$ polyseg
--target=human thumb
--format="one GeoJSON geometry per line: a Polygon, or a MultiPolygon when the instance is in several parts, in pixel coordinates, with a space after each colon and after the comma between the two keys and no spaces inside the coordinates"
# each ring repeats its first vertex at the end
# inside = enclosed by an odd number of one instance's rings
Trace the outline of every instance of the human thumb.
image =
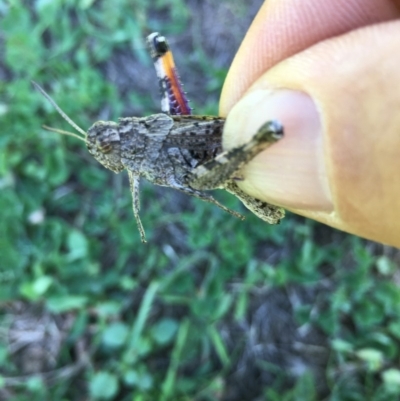
{"type": "Polygon", "coordinates": [[[285,137],[253,159],[243,170],[245,180],[239,184],[243,190],[255,197],[284,207],[298,213],[351,233],[392,245],[400,247],[400,21],[369,26],[319,43],[278,64],[257,80],[230,112],[224,129],[224,148],[228,149],[248,141],[262,124],[271,119],[277,119],[284,125],[285,137]]]}

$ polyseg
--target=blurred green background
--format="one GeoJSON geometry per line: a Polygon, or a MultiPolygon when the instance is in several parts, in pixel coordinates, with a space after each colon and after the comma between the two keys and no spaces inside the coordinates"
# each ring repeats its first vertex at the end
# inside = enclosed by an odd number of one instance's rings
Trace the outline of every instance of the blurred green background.
{"type": "Polygon", "coordinates": [[[291,214],[278,227],[270,227],[250,214],[230,195],[217,192],[216,197],[234,210],[242,210],[248,219],[242,222],[207,203],[143,183],[141,215],[149,243],[142,246],[131,209],[131,200],[126,174],[116,175],[97,164],[80,141],[42,130],[42,124],[72,130],[30,83],[32,79],[40,83],[74,121],[85,129],[97,120],[114,120],[122,116],[142,116],[159,111],[159,94],[152,63],[143,43],[147,34],[158,30],[169,38],[181,76],[196,113],[217,114],[218,97],[231,60],[262,1],[130,0],[103,1],[85,0],[0,1],[0,333],[0,400],[227,400],[294,400],[400,400],[399,340],[400,326],[399,251],[347,235],[291,214]]]}

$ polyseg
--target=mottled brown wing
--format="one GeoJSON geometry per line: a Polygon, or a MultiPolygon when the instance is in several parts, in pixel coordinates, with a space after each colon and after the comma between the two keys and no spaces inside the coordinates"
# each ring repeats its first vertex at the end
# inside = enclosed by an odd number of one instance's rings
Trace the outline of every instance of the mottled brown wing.
{"type": "Polygon", "coordinates": [[[222,132],[225,121],[225,119],[219,117],[190,115],[191,116],[171,116],[175,123],[168,136],[165,141],[165,143],[171,146],[193,150],[202,151],[200,150],[213,151],[219,154],[222,150],[222,132]]]}

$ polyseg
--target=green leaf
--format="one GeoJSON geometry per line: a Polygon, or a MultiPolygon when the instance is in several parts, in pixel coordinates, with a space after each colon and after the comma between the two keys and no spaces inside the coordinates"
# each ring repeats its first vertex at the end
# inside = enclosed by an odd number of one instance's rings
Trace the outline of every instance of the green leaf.
{"type": "Polygon", "coordinates": [[[126,324],[119,322],[114,322],[103,331],[102,338],[104,345],[115,348],[120,347],[124,344],[127,338],[129,330],[126,324]]]}
{"type": "Polygon", "coordinates": [[[85,10],[91,7],[95,0],[80,0],[79,3],[79,8],[83,10],[85,10]]]}
{"type": "Polygon", "coordinates": [[[398,339],[400,339],[400,322],[399,320],[395,320],[397,321],[391,322],[388,326],[389,332],[398,339]]]}
{"type": "Polygon", "coordinates": [[[104,318],[107,318],[111,316],[114,316],[120,313],[122,306],[122,304],[118,302],[114,301],[106,301],[100,303],[96,305],[96,311],[98,315],[104,318]]]}
{"type": "Polygon", "coordinates": [[[391,385],[395,385],[399,387],[400,390],[400,370],[392,368],[393,369],[384,370],[386,371],[382,372],[382,378],[384,382],[391,385]]]}
{"type": "Polygon", "coordinates": [[[119,386],[117,376],[106,371],[102,371],[96,373],[91,379],[89,384],[89,388],[91,396],[96,399],[109,399],[113,398],[116,394],[118,390],[119,386]]]}
{"type": "Polygon", "coordinates": [[[368,368],[372,371],[376,371],[380,369],[383,365],[384,357],[382,352],[378,350],[370,348],[364,348],[356,352],[356,354],[360,359],[364,361],[368,364],[368,368]]]}
{"type": "Polygon", "coordinates": [[[207,331],[210,337],[215,349],[218,356],[221,362],[224,366],[228,366],[230,362],[230,360],[228,352],[225,346],[224,342],[216,328],[215,325],[213,325],[208,327],[207,331]]]}
{"type": "Polygon", "coordinates": [[[83,233],[77,230],[72,230],[69,234],[67,241],[68,249],[69,249],[68,260],[71,262],[83,258],[87,255],[88,249],[88,245],[87,240],[83,233]]]}
{"type": "Polygon", "coordinates": [[[156,323],[151,330],[151,334],[153,338],[157,343],[161,344],[165,344],[171,341],[176,333],[179,326],[177,321],[173,319],[168,318],[164,318],[156,323]]]}
{"type": "Polygon", "coordinates": [[[400,371],[399,369],[391,368],[392,369],[385,370],[382,374],[381,376],[384,383],[385,388],[389,393],[399,395],[400,393],[400,371]]]}
{"type": "Polygon", "coordinates": [[[378,258],[376,262],[377,269],[379,273],[386,276],[391,274],[394,270],[394,263],[386,256],[383,255],[379,257],[378,258]]]}
{"type": "Polygon", "coordinates": [[[56,296],[48,298],[46,303],[48,308],[51,312],[58,313],[64,312],[73,309],[79,309],[86,305],[87,300],[87,296],[69,295],[65,296],[56,296]]]}
{"type": "Polygon", "coordinates": [[[341,339],[333,339],[331,343],[333,349],[339,352],[352,352],[353,350],[353,345],[350,343],[341,339]]]}
{"type": "Polygon", "coordinates": [[[20,293],[25,297],[33,301],[38,300],[41,296],[45,294],[53,282],[53,278],[49,276],[42,276],[32,282],[27,282],[23,283],[20,287],[20,293]]]}
{"type": "Polygon", "coordinates": [[[53,278],[49,276],[41,276],[41,277],[34,281],[33,284],[33,289],[37,295],[43,295],[48,289],[53,282],[53,278]]]}
{"type": "Polygon", "coordinates": [[[148,373],[146,372],[141,375],[139,380],[137,384],[140,389],[146,391],[150,390],[152,388],[153,384],[153,379],[151,375],[148,373]]]}
{"type": "Polygon", "coordinates": [[[29,390],[33,392],[38,393],[42,392],[44,388],[44,383],[41,377],[37,376],[31,376],[26,382],[26,386],[29,390]]]}
{"type": "Polygon", "coordinates": [[[233,302],[233,296],[230,294],[225,294],[221,296],[220,295],[217,305],[213,314],[213,320],[218,320],[222,318],[229,310],[233,302]]]}
{"type": "Polygon", "coordinates": [[[129,370],[124,374],[123,378],[125,383],[130,386],[134,386],[138,384],[140,377],[137,371],[135,370],[129,370]]]}

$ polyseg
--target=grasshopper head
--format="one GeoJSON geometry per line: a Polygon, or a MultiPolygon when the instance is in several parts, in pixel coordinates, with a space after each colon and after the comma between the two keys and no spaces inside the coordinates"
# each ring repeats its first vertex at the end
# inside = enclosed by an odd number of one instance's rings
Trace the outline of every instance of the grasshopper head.
{"type": "Polygon", "coordinates": [[[57,104],[38,84],[32,81],[32,82],[35,87],[55,108],[60,115],[73,127],[78,131],[81,135],[44,126],[48,130],[61,134],[72,136],[82,141],[86,142],[89,152],[102,164],[107,168],[117,173],[121,172],[124,168],[121,161],[121,154],[120,137],[117,124],[113,122],[107,122],[101,121],[94,123],[87,133],[74,122],[57,104]]]}
{"type": "Polygon", "coordinates": [[[102,165],[116,173],[121,172],[125,168],[121,161],[121,148],[120,137],[117,123],[111,122],[99,121],[94,123],[88,131],[86,141],[87,147],[89,151],[102,165]]]}

